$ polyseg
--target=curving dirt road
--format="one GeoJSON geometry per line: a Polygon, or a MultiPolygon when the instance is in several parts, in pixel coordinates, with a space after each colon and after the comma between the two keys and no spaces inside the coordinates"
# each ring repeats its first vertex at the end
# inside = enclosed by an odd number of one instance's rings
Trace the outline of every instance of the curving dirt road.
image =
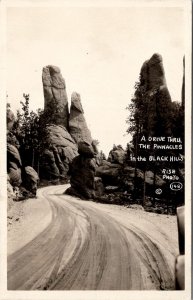
{"type": "Polygon", "coordinates": [[[47,289],[56,290],[144,290],[154,289],[169,290],[174,289],[174,260],[177,253],[177,228],[174,235],[174,229],[170,230],[169,221],[167,217],[118,206],[101,204],[88,201],[83,201],[63,194],[65,186],[53,186],[38,190],[38,197],[48,201],[52,212],[51,220],[44,230],[26,244],[8,256],[8,290],[43,290],[47,289]],[[161,227],[161,222],[165,224],[161,227]]]}

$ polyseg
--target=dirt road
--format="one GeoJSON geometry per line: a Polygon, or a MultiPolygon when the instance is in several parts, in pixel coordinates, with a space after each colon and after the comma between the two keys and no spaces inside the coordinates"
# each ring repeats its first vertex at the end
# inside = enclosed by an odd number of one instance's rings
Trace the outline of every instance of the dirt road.
{"type": "Polygon", "coordinates": [[[162,216],[119,206],[101,204],[88,201],[83,201],[63,194],[65,186],[53,186],[38,190],[38,198],[48,202],[53,213],[47,226],[30,241],[8,256],[8,290],[17,290],[49,289],[58,290],[141,290],[146,289],[169,290],[174,289],[174,259],[177,254],[177,233],[175,217],[162,216]]]}

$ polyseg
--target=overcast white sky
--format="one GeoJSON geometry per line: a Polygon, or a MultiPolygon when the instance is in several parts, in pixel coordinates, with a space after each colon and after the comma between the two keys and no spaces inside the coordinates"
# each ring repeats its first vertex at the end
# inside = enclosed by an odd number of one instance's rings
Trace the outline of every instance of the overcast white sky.
{"type": "Polygon", "coordinates": [[[184,18],[183,9],[179,8],[149,7],[121,7],[84,7],[80,8],[58,7],[30,8],[20,7],[16,8],[12,7],[7,9],[7,87],[8,99],[14,112],[20,105],[23,93],[30,93],[31,109],[35,110],[44,105],[43,91],[41,78],[43,67],[49,64],[59,66],[66,83],[69,102],[73,91],[80,93],[87,123],[92,133],[92,137],[99,140],[101,149],[107,154],[114,144],[121,144],[125,147],[130,138],[126,133],[127,126],[125,122],[128,112],[125,108],[129,103],[134,91],[133,87],[138,78],[141,67],[144,61],[152,56],[156,52],[162,55],[165,69],[167,84],[173,100],[181,101],[182,71],[182,62],[185,51],[184,46],[184,18]]]}

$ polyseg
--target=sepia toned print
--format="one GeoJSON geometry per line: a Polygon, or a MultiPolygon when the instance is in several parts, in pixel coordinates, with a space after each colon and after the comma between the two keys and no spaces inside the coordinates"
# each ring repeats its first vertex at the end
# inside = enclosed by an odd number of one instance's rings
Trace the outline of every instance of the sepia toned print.
{"type": "Polygon", "coordinates": [[[190,230],[190,210],[189,183],[190,162],[187,147],[189,129],[186,123],[190,120],[189,85],[190,56],[187,47],[187,17],[190,10],[188,2],[144,1],[142,6],[138,3],[117,1],[101,3],[82,2],[71,5],[65,0],[55,4],[51,1],[24,5],[22,1],[15,5],[7,0],[6,6],[7,75],[6,84],[7,116],[6,135],[7,157],[7,255],[6,281],[2,285],[4,289],[3,299],[29,298],[33,296],[38,299],[56,299],[59,295],[64,299],[97,299],[100,294],[101,299],[139,299],[142,290],[146,299],[186,299],[190,292],[190,230]]]}

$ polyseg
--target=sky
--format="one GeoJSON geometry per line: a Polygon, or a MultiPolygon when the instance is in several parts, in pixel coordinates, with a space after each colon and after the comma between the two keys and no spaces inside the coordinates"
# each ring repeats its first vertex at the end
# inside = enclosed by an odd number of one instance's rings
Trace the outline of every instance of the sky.
{"type": "Polygon", "coordinates": [[[74,90],[81,95],[81,100],[87,123],[93,138],[99,141],[99,148],[107,154],[112,148],[113,144],[121,144],[124,148],[131,138],[126,132],[127,127],[126,120],[129,113],[126,109],[134,92],[134,85],[138,79],[141,67],[144,61],[148,59],[156,52],[162,54],[167,84],[173,101],[181,101],[181,92],[183,71],[184,41],[184,13],[182,8],[176,7],[102,7],[45,7],[7,7],[7,87],[8,100],[13,111],[21,107],[19,102],[23,100],[23,93],[30,94],[30,108],[34,110],[44,107],[44,102],[42,82],[42,67],[52,64],[59,67],[66,82],[69,105],[71,100],[71,95],[74,90]]]}

